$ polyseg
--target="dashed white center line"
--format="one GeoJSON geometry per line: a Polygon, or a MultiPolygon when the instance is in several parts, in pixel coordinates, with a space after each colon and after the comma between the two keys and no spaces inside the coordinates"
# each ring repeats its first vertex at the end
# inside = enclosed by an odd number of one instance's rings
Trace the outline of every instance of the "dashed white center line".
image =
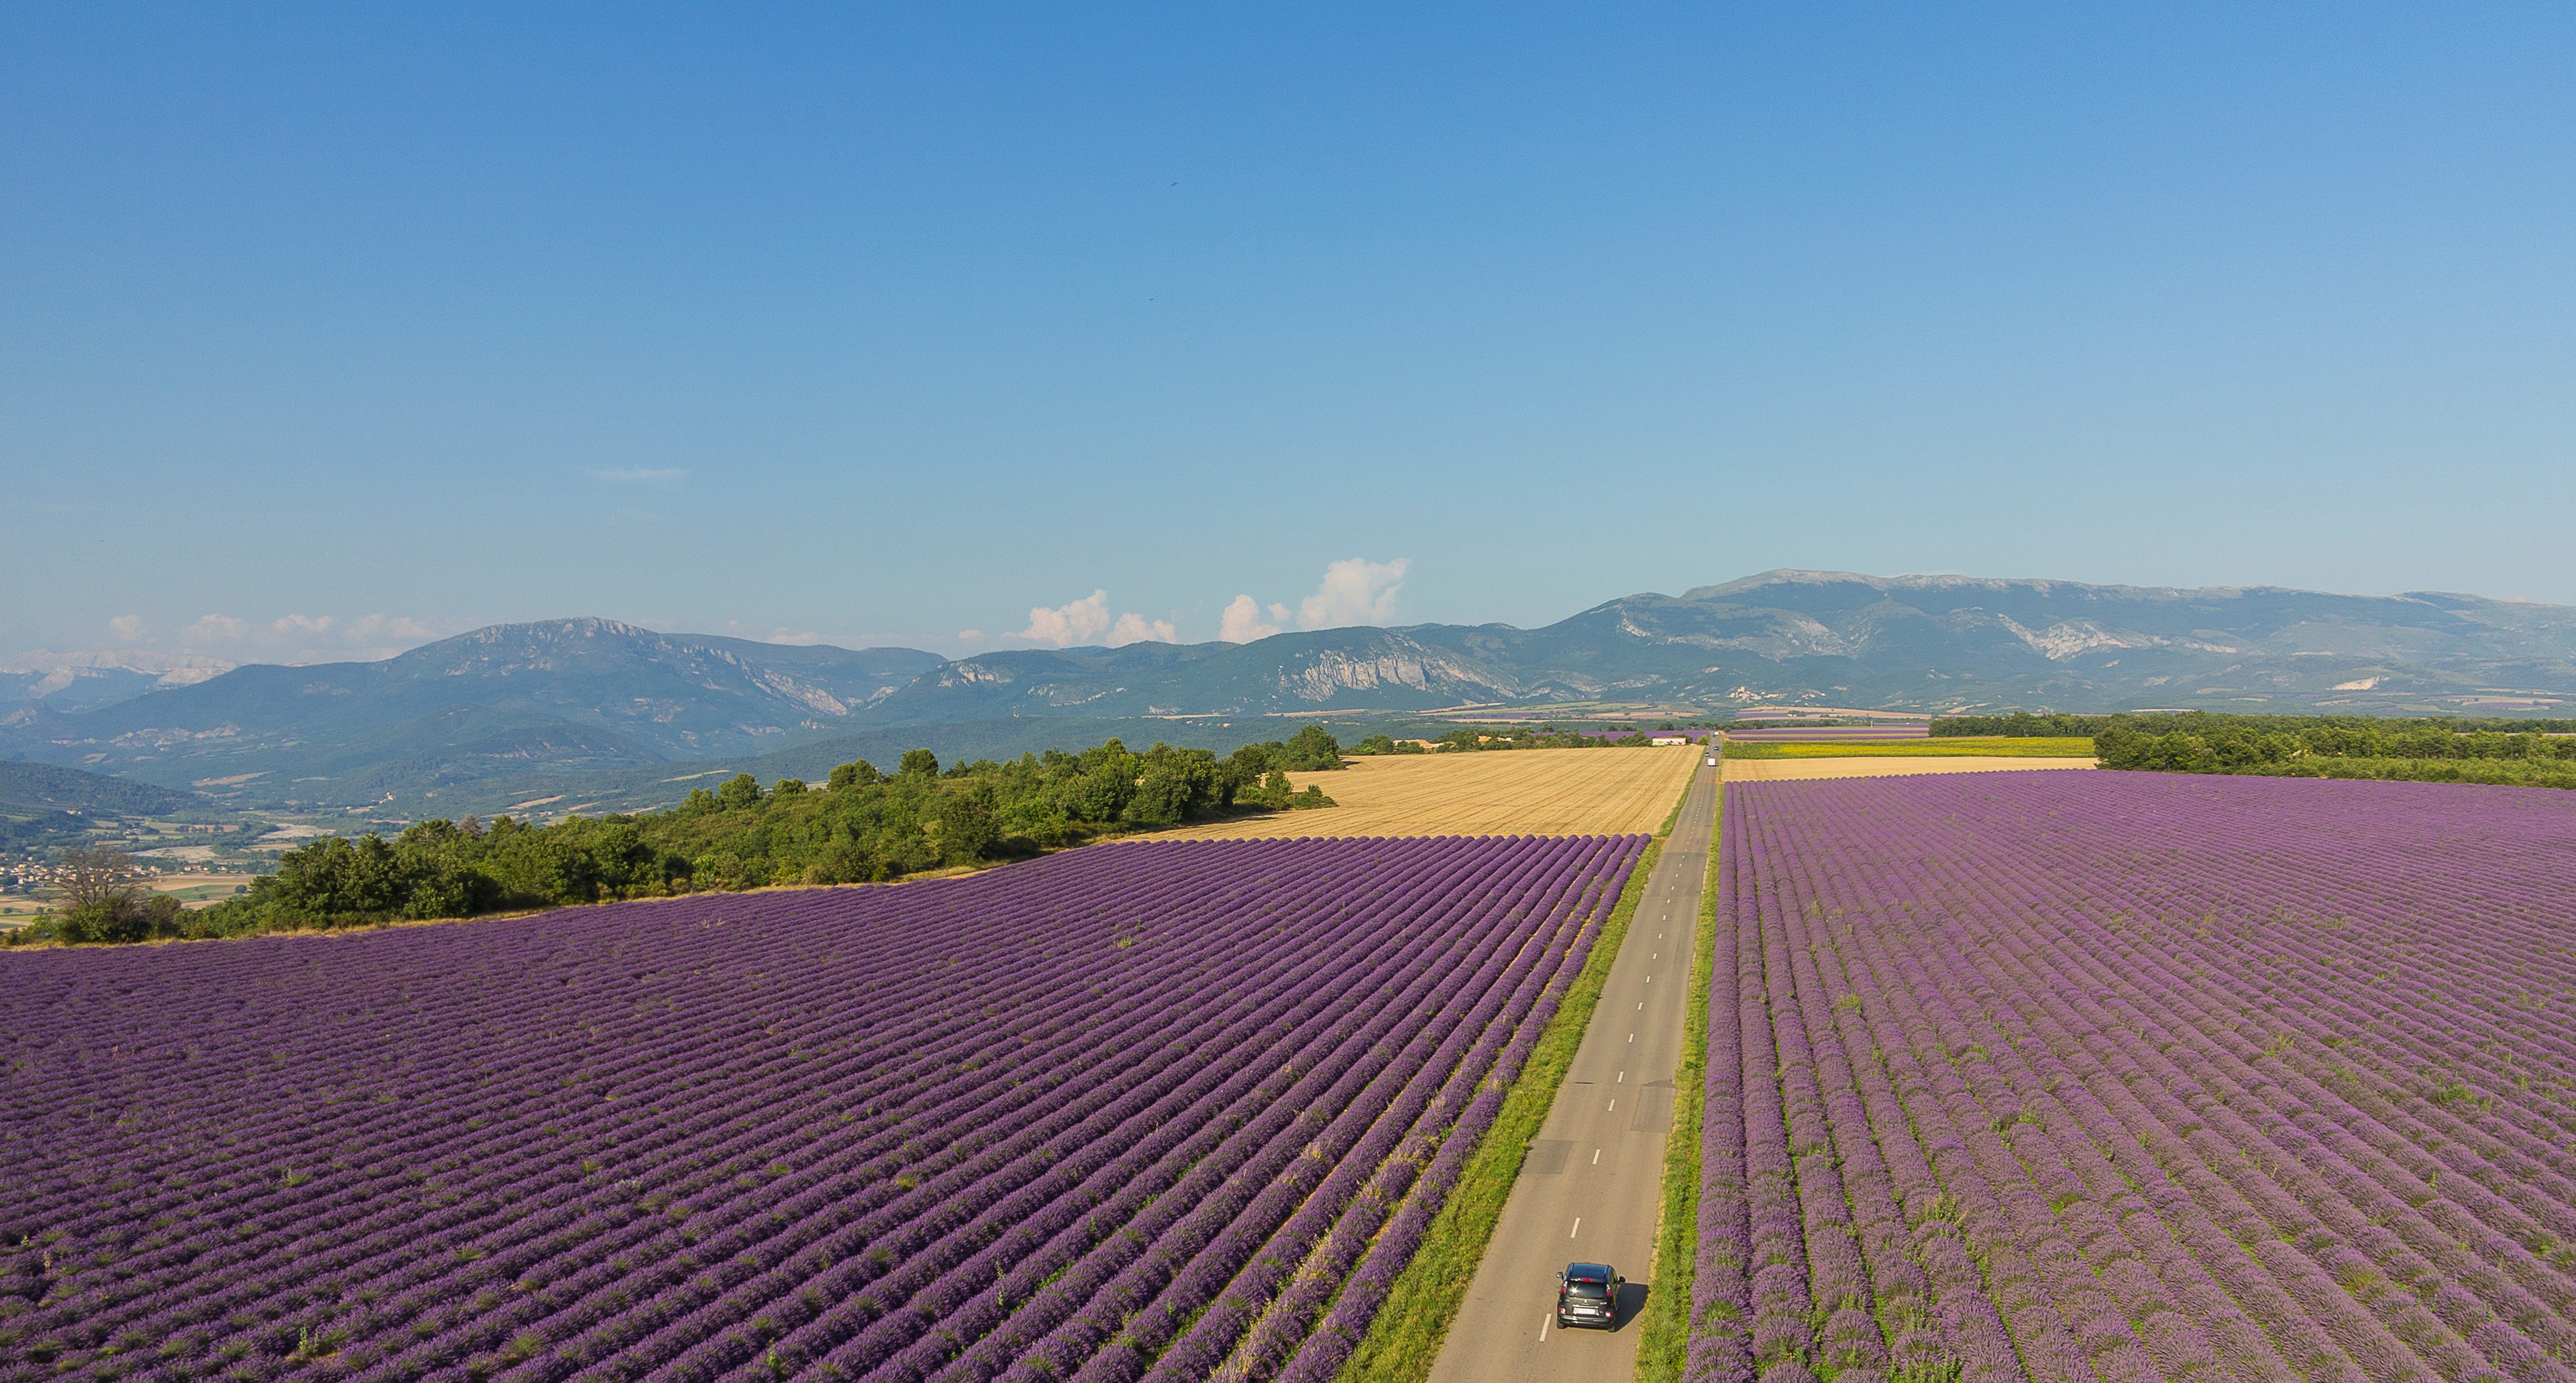
{"type": "Polygon", "coordinates": [[[1615,1083],[1624,1083],[1624,1069],[1618,1073],[1615,1083]]]}
{"type": "Polygon", "coordinates": [[[1615,1098],[1610,1102],[1608,1112],[1615,1112],[1616,1102],[1615,1098]]]}
{"type": "Polygon", "coordinates": [[[1580,1219],[1578,1216],[1573,1223],[1573,1226],[1569,1233],[1570,1238],[1575,1237],[1579,1233],[1580,1219]]]}
{"type": "Polygon", "coordinates": [[[1553,1316],[1552,1311],[1547,1318],[1543,1319],[1542,1328],[1538,1339],[1542,1342],[1546,1339],[1548,1326],[1552,1322],[1553,1316]]]}
{"type": "Polygon", "coordinates": [[[1601,1155],[1601,1149],[1597,1148],[1591,1165],[1597,1165],[1601,1155]]]}

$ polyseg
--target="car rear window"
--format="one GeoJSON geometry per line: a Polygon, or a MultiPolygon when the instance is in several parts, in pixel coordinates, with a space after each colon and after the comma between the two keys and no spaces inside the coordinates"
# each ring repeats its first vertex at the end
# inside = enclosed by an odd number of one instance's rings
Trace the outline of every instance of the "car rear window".
{"type": "Polygon", "coordinates": [[[1591,1299],[1607,1299],[1607,1287],[1605,1283],[1577,1280],[1569,1283],[1569,1294],[1575,1297],[1591,1299]]]}

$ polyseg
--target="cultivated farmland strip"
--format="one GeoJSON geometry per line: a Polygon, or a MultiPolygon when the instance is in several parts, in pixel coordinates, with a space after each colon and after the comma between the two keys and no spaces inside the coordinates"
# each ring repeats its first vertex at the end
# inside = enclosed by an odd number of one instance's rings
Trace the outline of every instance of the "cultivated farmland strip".
{"type": "Polygon", "coordinates": [[[1045,1358],[1055,1379],[1323,1376],[1369,1324],[1370,1291],[1317,1292],[1317,1275],[1380,1288],[1402,1265],[1609,910],[1641,840],[1577,837],[1152,843],[1094,848],[965,879],[922,885],[692,899],[372,934],[11,956],[0,968],[0,999],[11,1011],[0,1136],[0,1379],[95,1367],[160,1376],[565,1379],[994,1378],[1045,1358]]]}
{"type": "Polygon", "coordinates": [[[1734,911],[1734,994],[1714,989],[1691,1377],[1713,1379],[1831,1370],[1971,1377],[2567,1381],[2576,1332],[2575,1166],[2576,996],[2576,811],[2547,791],[2438,785],[2040,773],[1732,787],[1720,906],[1734,911]]]}

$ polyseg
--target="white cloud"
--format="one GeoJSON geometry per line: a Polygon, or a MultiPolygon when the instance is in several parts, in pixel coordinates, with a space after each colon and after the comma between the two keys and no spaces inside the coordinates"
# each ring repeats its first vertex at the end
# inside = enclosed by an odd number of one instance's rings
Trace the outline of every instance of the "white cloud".
{"type": "Polygon", "coordinates": [[[1029,626],[1014,636],[1061,647],[1094,642],[1110,628],[1111,622],[1105,589],[1097,589],[1089,596],[1056,608],[1031,607],[1029,626]]]}
{"type": "Polygon", "coordinates": [[[1313,630],[1351,626],[1384,624],[1393,619],[1402,581],[1409,567],[1409,558],[1381,564],[1358,557],[1330,563],[1317,593],[1300,601],[1297,622],[1300,629],[1313,630]]]}
{"type": "MultiPolygon", "coordinates": [[[[1105,589],[1096,589],[1091,595],[1056,608],[1031,607],[1028,627],[1008,636],[1061,647],[1104,643],[1112,647],[1147,641],[1178,643],[1177,627],[1170,620],[1149,620],[1135,612],[1124,612],[1112,618],[1105,589]]],[[[980,639],[981,633],[961,630],[960,639],[980,639]]]]}
{"type": "Polygon", "coordinates": [[[221,643],[240,643],[250,636],[250,627],[246,621],[229,615],[207,614],[191,624],[181,635],[182,643],[194,645],[221,643]]]}
{"type": "MultiPolygon", "coordinates": [[[[1409,558],[1380,564],[1360,557],[1330,562],[1315,593],[1300,600],[1293,622],[1300,630],[1317,630],[1359,625],[1383,625],[1395,619],[1402,582],[1409,569],[1409,558]]],[[[1292,613],[1284,603],[1263,604],[1248,594],[1238,594],[1222,611],[1219,638],[1229,643],[1249,643],[1281,633],[1291,623],[1292,613]]]]}
{"type": "Polygon", "coordinates": [[[591,479],[616,484],[638,484],[663,488],[673,488],[686,477],[687,471],[681,468],[593,468],[588,473],[591,479]]]}
{"type": "Polygon", "coordinates": [[[1248,594],[1239,594],[1222,612],[1219,638],[1223,641],[1240,644],[1253,642],[1282,632],[1291,616],[1287,605],[1275,603],[1268,606],[1266,614],[1261,604],[1248,594]]]}
{"type": "Polygon", "coordinates": [[[1147,641],[1175,644],[1179,642],[1176,627],[1173,622],[1166,620],[1147,621],[1136,613],[1127,612],[1120,615],[1111,630],[1107,640],[1108,646],[1115,647],[1147,641]]]}
{"type": "Polygon", "coordinates": [[[310,617],[299,614],[289,614],[272,622],[271,629],[275,634],[284,638],[311,638],[325,636],[334,628],[336,621],[330,616],[310,617]]]}
{"type": "Polygon", "coordinates": [[[114,617],[109,621],[110,630],[118,640],[131,643],[141,641],[148,636],[149,630],[146,622],[140,615],[127,614],[114,617]]]}
{"type": "Polygon", "coordinates": [[[985,636],[982,631],[978,629],[969,628],[958,631],[956,637],[960,642],[969,643],[981,642],[985,636]]]}

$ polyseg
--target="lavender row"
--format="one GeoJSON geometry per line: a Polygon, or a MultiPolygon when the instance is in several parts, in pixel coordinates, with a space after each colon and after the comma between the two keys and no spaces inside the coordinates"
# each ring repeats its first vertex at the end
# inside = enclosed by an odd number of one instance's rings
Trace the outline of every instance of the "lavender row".
{"type": "Polygon", "coordinates": [[[2576,1183],[2569,1179],[2576,1065],[2565,920],[2576,913],[2576,815],[2560,795],[2514,789],[2294,780],[2181,780],[2045,773],[1731,787],[1720,905],[1735,912],[1740,1095],[1722,1086],[1713,1040],[1692,1377],[1798,1376],[1811,1369],[2073,1379],[2175,1377],[2565,1380],[2576,1339],[2576,1183]],[[1784,1201],[1766,1201],[1760,1171],[1793,1158],[1795,1252],[1784,1201]],[[1807,1311],[1798,1321],[1791,1266],[1806,1269],[1807,1311]],[[1731,1096],[1744,1117],[1737,1133],[1719,1106],[1731,1096]],[[1727,1265],[1751,1254],[1751,1283],[1727,1265]]]}
{"type": "Polygon", "coordinates": [[[1205,1376],[1186,1360],[1319,1358],[1355,1328],[1353,1300],[1278,1313],[1254,1265],[1280,1253],[1317,1254],[1390,1276],[1492,1112],[1485,1095],[1517,1068],[1637,857],[1636,839],[1204,842],[1106,847],[935,885],[693,899],[366,935],[12,957],[0,977],[12,1024],[0,1162],[0,1326],[17,1378],[88,1364],[150,1376],[421,1378],[458,1369],[498,1378],[995,1377],[1041,1348],[1062,1377],[1205,1376]],[[1135,1328],[1154,1318],[1194,1325],[1184,1351],[1135,1328]]]}

